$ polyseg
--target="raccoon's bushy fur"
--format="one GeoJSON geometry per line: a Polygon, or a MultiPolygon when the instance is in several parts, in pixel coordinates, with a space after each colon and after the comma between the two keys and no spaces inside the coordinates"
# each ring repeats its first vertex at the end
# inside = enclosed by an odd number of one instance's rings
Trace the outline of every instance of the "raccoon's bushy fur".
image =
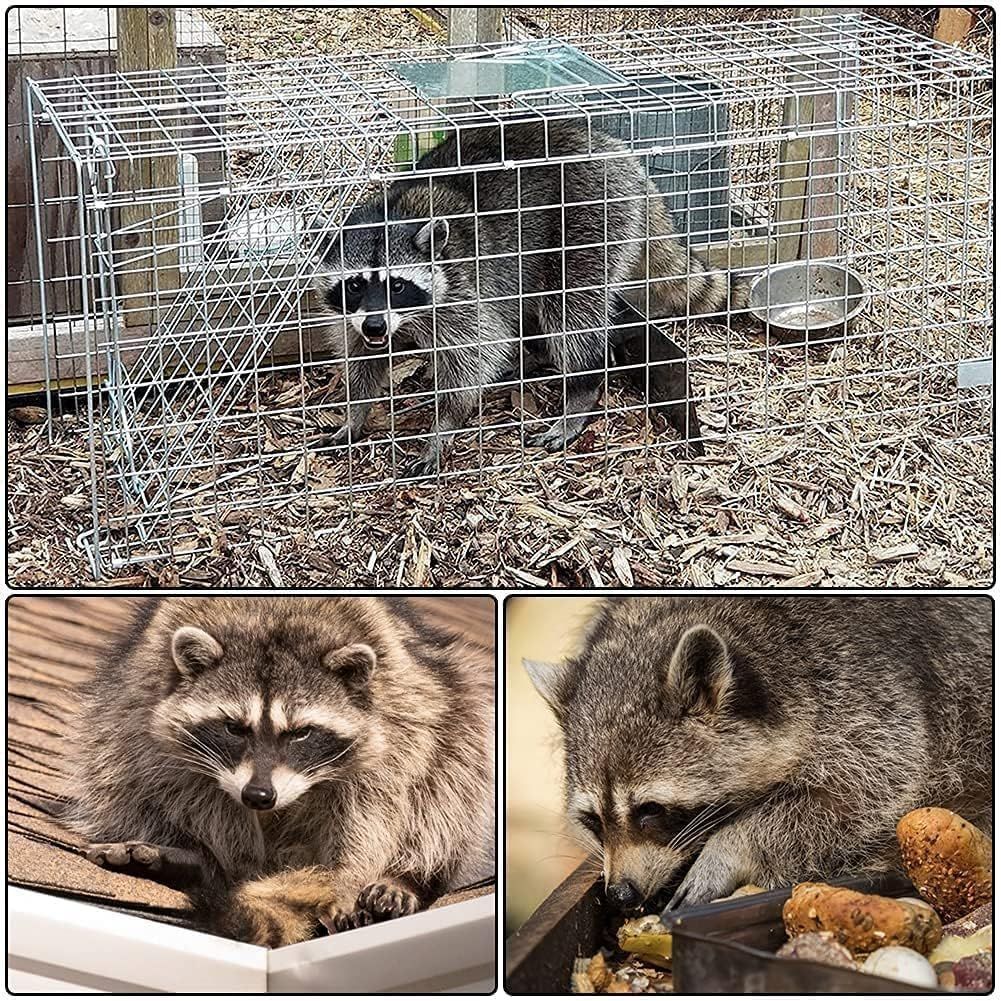
{"type": "MultiPolygon", "coordinates": [[[[424,155],[417,164],[417,176],[398,180],[357,208],[326,252],[327,273],[319,282],[331,311],[351,314],[354,305],[345,301],[341,279],[352,274],[399,276],[427,292],[426,308],[395,311],[389,293],[376,301],[392,315],[391,334],[435,353],[438,418],[435,435],[417,472],[436,467],[443,434],[460,427],[477,403],[479,392],[518,366],[524,338],[567,378],[564,420],[529,441],[555,451],[574,438],[593,416],[610,349],[631,365],[631,376],[665,406],[665,416],[687,438],[698,439],[701,433],[690,391],[684,352],[646,320],[726,311],[730,283],[677,241],[663,197],[622,141],[577,123],[557,121],[464,129],[424,155]],[[478,165],[506,163],[498,170],[478,165]],[[645,366],[647,360],[672,364],[645,366]]],[[[357,330],[347,325],[349,419],[338,441],[359,436],[372,400],[379,398],[388,376],[389,354],[368,349],[357,330]]]]}
{"type": "Polygon", "coordinates": [[[625,908],[648,903],[687,871],[671,903],[702,903],[728,894],[744,883],[773,887],[797,881],[900,868],[894,830],[899,817],[922,804],[947,807],[990,832],[992,813],[992,606],[986,598],[785,598],[646,598],[605,600],[582,633],[579,651],[564,664],[525,664],[560,721],[565,746],[567,812],[572,825],[603,853],[607,895],[625,908]]]}
{"type": "Polygon", "coordinates": [[[277,945],[311,936],[320,922],[335,930],[424,906],[447,889],[491,874],[493,862],[493,660],[491,652],[430,626],[404,599],[355,597],[246,598],[166,598],[142,603],[127,634],[89,682],[75,729],[65,823],[94,842],[93,860],[138,875],[149,875],[188,890],[205,922],[217,931],[260,944],[277,945]],[[291,801],[264,814],[241,805],[239,790],[224,792],[215,766],[222,752],[200,754],[195,721],[218,713],[237,719],[294,720],[316,720],[327,740],[346,735],[325,757],[297,769],[283,764],[281,785],[291,801]],[[178,647],[180,639],[210,635],[222,651],[216,662],[192,670],[177,660],[201,655],[178,647]],[[330,651],[367,651],[363,671],[349,670],[330,651]]]}

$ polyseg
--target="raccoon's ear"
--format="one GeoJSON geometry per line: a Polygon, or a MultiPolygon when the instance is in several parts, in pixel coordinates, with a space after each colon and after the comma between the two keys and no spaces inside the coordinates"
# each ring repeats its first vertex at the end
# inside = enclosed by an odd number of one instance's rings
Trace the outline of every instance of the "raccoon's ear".
{"type": "Polygon", "coordinates": [[[201,628],[190,626],[182,626],[175,631],[172,638],[172,655],[176,668],[181,675],[187,678],[193,677],[205,670],[216,666],[223,655],[223,648],[212,636],[201,628]]]}
{"type": "Polygon", "coordinates": [[[330,651],[325,655],[323,663],[326,668],[338,674],[351,691],[358,693],[367,691],[372,672],[375,667],[377,658],[372,648],[365,644],[357,643],[330,651]]]}
{"type": "Polygon", "coordinates": [[[559,714],[560,708],[559,690],[564,676],[564,665],[560,663],[541,662],[523,659],[522,663],[530,679],[538,691],[549,705],[559,714]]]}
{"type": "Polygon", "coordinates": [[[447,219],[442,218],[431,220],[425,224],[414,234],[413,241],[416,247],[420,250],[426,252],[431,248],[433,239],[432,258],[446,245],[450,232],[450,228],[447,219]]]}
{"type": "Polygon", "coordinates": [[[673,653],[667,672],[667,684],[671,699],[683,713],[692,715],[713,714],[722,706],[732,681],[732,663],[725,641],[712,629],[704,624],[689,628],[683,635],[673,653]]]}

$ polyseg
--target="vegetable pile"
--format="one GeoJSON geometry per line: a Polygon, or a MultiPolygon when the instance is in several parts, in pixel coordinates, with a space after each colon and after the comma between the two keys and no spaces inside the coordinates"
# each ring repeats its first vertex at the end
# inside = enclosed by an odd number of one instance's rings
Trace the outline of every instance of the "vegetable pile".
{"type": "MultiPolygon", "coordinates": [[[[903,985],[965,993],[989,993],[993,983],[993,911],[992,842],[972,824],[949,810],[928,807],[911,811],[898,822],[897,835],[904,869],[919,897],[890,898],[814,882],[795,885],[782,913],[788,940],[776,953],[784,960],[816,962],[898,981],[903,985]]],[[[580,994],[671,993],[672,936],[659,917],[652,914],[626,921],[617,930],[616,946],[575,962],[571,990],[580,994]]],[[[761,887],[744,886],[733,897],[761,892],[761,887]]]]}
{"type": "Polygon", "coordinates": [[[993,981],[992,875],[991,842],[979,829],[951,811],[929,807],[911,811],[898,822],[897,833],[904,869],[921,897],[893,899],[817,883],[798,884],[783,909],[783,921],[790,940],[778,951],[778,956],[846,967],[924,988],[969,992],[990,991],[993,981]]]}

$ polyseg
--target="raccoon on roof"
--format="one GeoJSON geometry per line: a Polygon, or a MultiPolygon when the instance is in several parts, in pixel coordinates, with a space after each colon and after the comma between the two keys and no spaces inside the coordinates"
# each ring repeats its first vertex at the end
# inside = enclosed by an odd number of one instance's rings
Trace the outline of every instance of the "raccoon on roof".
{"type": "Polygon", "coordinates": [[[63,822],[92,842],[87,858],[118,871],[157,879],[189,892],[201,921],[211,929],[256,944],[277,946],[310,938],[321,924],[334,931],[414,912],[445,892],[493,873],[493,653],[428,624],[405,599],[353,597],[167,598],[143,602],[127,632],[87,685],[77,718],[63,822]]]}

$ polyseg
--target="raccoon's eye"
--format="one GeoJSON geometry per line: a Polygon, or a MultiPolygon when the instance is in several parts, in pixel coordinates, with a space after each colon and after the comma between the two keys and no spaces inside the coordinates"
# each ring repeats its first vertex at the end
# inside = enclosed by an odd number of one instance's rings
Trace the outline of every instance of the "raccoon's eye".
{"type": "Polygon", "coordinates": [[[233,720],[226,720],[224,725],[227,732],[228,733],[233,736],[245,737],[249,732],[249,728],[244,725],[233,720]]]}
{"type": "Polygon", "coordinates": [[[356,294],[362,289],[362,281],[357,278],[350,278],[345,282],[347,292],[356,294]]]}
{"type": "Polygon", "coordinates": [[[394,294],[399,295],[403,293],[405,288],[405,282],[401,279],[392,279],[390,286],[391,292],[394,294]]]}
{"type": "Polygon", "coordinates": [[[303,727],[292,731],[289,731],[288,738],[290,742],[296,742],[306,740],[312,734],[312,728],[308,727],[303,727]]]}
{"type": "Polygon", "coordinates": [[[596,814],[592,812],[584,812],[579,815],[579,822],[600,840],[602,832],[602,823],[600,817],[596,814]]]}
{"type": "Polygon", "coordinates": [[[636,823],[641,826],[652,824],[663,819],[666,814],[665,808],[660,804],[653,802],[645,802],[634,808],[633,812],[633,816],[636,823]]]}

